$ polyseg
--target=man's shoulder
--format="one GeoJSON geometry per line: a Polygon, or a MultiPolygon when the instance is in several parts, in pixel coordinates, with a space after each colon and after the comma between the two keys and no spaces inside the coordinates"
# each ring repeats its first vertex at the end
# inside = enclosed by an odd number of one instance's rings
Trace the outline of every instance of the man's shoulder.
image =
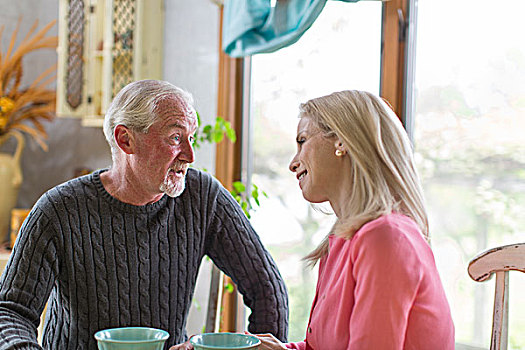
{"type": "Polygon", "coordinates": [[[213,175],[206,171],[193,168],[189,168],[186,177],[186,188],[185,195],[193,197],[193,198],[197,197],[207,201],[211,200],[215,201],[218,197],[222,197],[228,194],[228,192],[220,182],[213,175]]]}
{"type": "Polygon", "coordinates": [[[39,199],[35,205],[41,207],[46,207],[60,202],[65,203],[72,200],[74,201],[78,201],[80,196],[87,195],[96,195],[96,185],[94,182],[94,173],[90,174],[68,180],[57,185],[46,191],[39,199]]]}
{"type": "Polygon", "coordinates": [[[210,172],[209,172],[205,170],[192,167],[189,167],[187,172],[187,176],[190,177],[198,177],[203,176],[207,178],[211,178],[213,177],[210,172]]]}
{"type": "Polygon", "coordinates": [[[209,172],[202,170],[194,168],[189,168],[187,172],[187,183],[192,187],[202,187],[202,185],[208,186],[213,185],[215,186],[220,185],[217,179],[214,178],[209,172]]]}

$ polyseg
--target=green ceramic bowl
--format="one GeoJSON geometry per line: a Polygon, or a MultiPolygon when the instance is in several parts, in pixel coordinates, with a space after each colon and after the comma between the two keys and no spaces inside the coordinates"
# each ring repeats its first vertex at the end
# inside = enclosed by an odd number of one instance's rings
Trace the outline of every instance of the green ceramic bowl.
{"type": "Polygon", "coordinates": [[[169,337],[169,333],[159,329],[143,327],[124,327],[122,328],[105,329],[97,332],[94,336],[97,341],[99,350],[163,350],[164,344],[169,337]]]}
{"type": "Polygon", "coordinates": [[[257,337],[249,335],[234,333],[228,333],[205,333],[191,337],[190,342],[196,350],[223,350],[238,349],[236,350],[245,349],[258,349],[261,342],[257,337]]]}

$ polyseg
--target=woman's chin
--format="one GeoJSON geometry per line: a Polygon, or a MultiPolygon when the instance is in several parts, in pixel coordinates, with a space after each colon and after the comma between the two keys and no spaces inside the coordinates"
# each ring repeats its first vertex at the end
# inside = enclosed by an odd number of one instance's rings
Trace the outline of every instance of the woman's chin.
{"type": "Polygon", "coordinates": [[[322,203],[327,201],[327,199],[323,197],[310,194],[310,193],[303,191],[302,194],[303,194],[303,198],[307,201],[314,204],[322,203]]]}

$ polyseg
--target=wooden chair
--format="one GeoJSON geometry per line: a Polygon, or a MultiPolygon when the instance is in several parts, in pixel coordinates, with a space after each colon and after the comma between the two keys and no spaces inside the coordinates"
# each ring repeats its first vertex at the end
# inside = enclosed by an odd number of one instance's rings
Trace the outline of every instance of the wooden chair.
{"type": "Polygon", "coordinates": [[[510,270],[525,272],[525,242],[515,244],[497,247],[483,252],[474,258],[469,262],[468,271],[471,278],[476,281],[481,282],[488,280],[494,274],[496,275],[495,290],[491,342],[490,350],[506,350],[508,337],[508,295],[509,273],[510,270]]]}
{"type": "Polygon", "coordinates": [[[208,333],[213,332],[211,333],[219,331],[220,308],[221,301],[222,281],[223,276],[220,270],[213,263],[212,265],[211,270],[210,287],[207,312],[206,316],[205,327],[204,332],[208,333]]]}
{"type": "Polygon", "coordinates": [[[232,280],[220,270],[212,263],[208,304],[206,316],[204,332],[242,332],[245,328],[245,324],[244,305],[242,301],[242,296],[237,292],[237,288],[234,284],[233,291],[225,292],[225,284],[233,284],[232,280]],[[225,308],[229,311],[224,311],[225,308]]]}

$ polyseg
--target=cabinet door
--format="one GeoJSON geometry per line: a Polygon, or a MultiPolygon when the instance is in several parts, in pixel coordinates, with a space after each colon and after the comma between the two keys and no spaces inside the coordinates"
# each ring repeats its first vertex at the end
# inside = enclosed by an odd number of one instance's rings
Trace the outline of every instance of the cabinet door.
{"type": "Polygon", "coordinates": [[[111,69],[111,81],[106,81],[107,88],[104,95],[103,110],[108,106],[114,96],[126,85],[134,80],[149,79],[162,79],[162,57],[163,23],[163,2],[159,0],[112,0],[106,11],[108,21],[106,25],[111,31],[112,48],[108,63],[107,70],[111,69]]]}
{"type": "Polygon", "coordinates": [[[142,34],[137,36],[135,55],[136,59],[134,65],[134,80],[147,79],[162,79],[163,73],[163,58],[164,20],[164,7],[162,0],[137,0],[137,24],[136,31],[142,34]]]}
{"type": "Polygon", "coordinates": [[[90,7],[89,1],[83,0],[60,0],[59,5],[59,43],[57,49],[58,58],[57,77],[57,116],[74,116],[81,117],[85,115],[87,111],[88,95],[86,89],[85,83],[87,72],[86,54],[89,50],[88,26],[88,22],[90,7]]]}
{"type": "Polygon", "coordinates": [[[59,50],[59,64],[57,114],[64,116],[77,116],[82,118],[85,125],[99,126],[108,107],[115,95],[126,85],[134,80],[147,79],[162,79],[163,0],[61,0],[60,9],[61,28],[59,50]],[[70,38],[75,28],[69,25],[70,19],[76,16],[76,6],[83,7],[82,27],[83,49],[80,53],[71,50],[72,44],[70,38]],[[75,68],[70,61],[77,62],[82,66],[77,97],[80,101],[73,105],[68,102],[71,97],[68,87],[75,68]]]}
{"type": "Polygon", "coordinates": [[[137,0],[114,0],[106,2],[106,11],[107,13],[105,25],[107,34],[106,39],[110,45],[109,50],[105,52],[103,94],[103,109],[106,110],[114,96],[126,85],[134,80],[134,69],[136,58],[137,38],[142,34],[136,31],[137,25],[137,0]]]}

